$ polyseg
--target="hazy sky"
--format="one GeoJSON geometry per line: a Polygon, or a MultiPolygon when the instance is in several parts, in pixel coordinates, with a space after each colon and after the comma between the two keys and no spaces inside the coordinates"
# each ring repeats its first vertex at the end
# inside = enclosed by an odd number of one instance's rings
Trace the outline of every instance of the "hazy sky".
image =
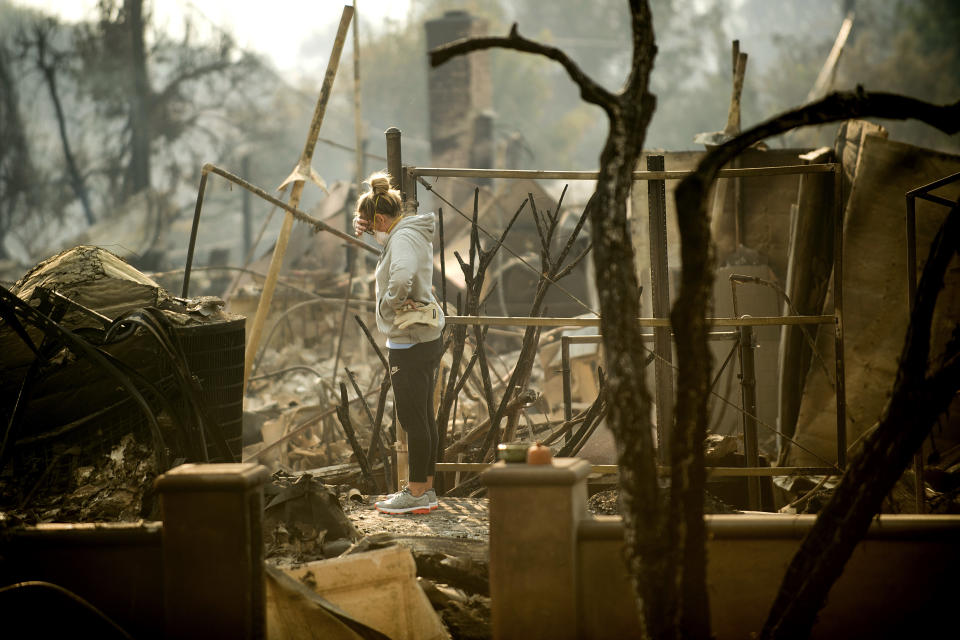
{"type": "MultiPolygon", "coordinates": [[[[234,0],[146,0],[152,10],[157,24],[167,24],[170,31],[175,33],[182,22],[182,16],[187,12],[206,18],[216,26],[232,31],[240,47],[260,53],[271,59],[280,70],[297,70],[301,44],[308,37],[328,24],[338,22],[344,5],[353,3],[334,0],[271,0],[267,2],[238,2],[234,0]]],[[[93,15],[97,0],[11,0],[15,4],[37,7],[58,15],[64,20],[75,21],[93,15]]],[[[357,0],[359,14],[374,13],[389,18],[400,20],[405,18],[409,7],[409,0],[357,0]]]]}

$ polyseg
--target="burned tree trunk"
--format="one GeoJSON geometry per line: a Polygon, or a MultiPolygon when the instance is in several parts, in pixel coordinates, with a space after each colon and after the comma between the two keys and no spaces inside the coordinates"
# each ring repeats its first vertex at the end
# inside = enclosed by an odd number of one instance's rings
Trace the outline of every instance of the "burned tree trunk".
{"type": "Polygon", "coordinates": [[[0,45],[0,259],[8,259],[9,255],[5,246],[5,239],[29,214],[30,210],[35,207],[32,183],[35,175],[22,117],[19,111],[18,87],[15,74],[11,67],[10,56],[5,45],[0,45]]]}
{"type": "Polygon", "coordinates": [[[504,48],[542,55],[560,63],[580,89],[584,100],[602,107],[609,120],[610,131],[602,153],[591,230],[608,379],[610,426],[617,440],[629,568],[638,600],[644,634],[656,638],[709,638],[709,609],[705,581],[705,529],[703,519],[703,438],[706,433],[710,362],[706,318],[713,273],[706,195],[721,166],[755,142],[800,126],[833,122],[857,117],[916,118],[950,133],[960,127],[960,103],[944,108],[902,96],[858,92],[833,95],[753,128],[707,154],[695,173],[683,180],[676,193],[683,266],[679,296],[670,316],[680,362],[671,453],[671,499],[667,510],[658,505],[656,472],[649,414],[650,400],[644,386],[644,361],[639,327],[635,320],[639,312],[639,296],[625,209],[634,170],[656,101],[647,86],[656,50],[648,2],[629,0],[633,38],[633,65],[625,89],[614,95],[585,75],[562,51],[520,37],[515,24],[508,36],[465,39],[431,51],[431,64],[436,66],[456,56],[486,48],[504,48]]]}
{"type": "MultiPolygon", "coordinates": [[[[481,49],[497,47],[539,54],[559,62],[578,86],[584,99],[603,108],[609,120],[610,131],[600,158],[600,173],[592,201],[591,232],[606,365],[610,425],[617,440],[629,564],[645,634],[656,638],[709,637],[709,617],[705,581],[705,561],[702,510],[702,455],[699,442],[682,444],[676,449],[675,506],[668,511],[659,505],[654,446],[651,434],[650,399],[644,384],[645,359],[640,328],[636,320],[639,314],[639,290],[626,214],[633,172],[641,152],[646,130],[655,108],[655,98],[649,91],[649,78],[656,50],[648,2],[633,0],[629,3],[633,38],[633,65],[627,84],[619,94],[611,93],[588,77],[561,51],[520,37],[515,24],[507,38],[472,38],[432,50],[431,63],[436,66],[455,56],[481,49]]],[[[708,360],[697,362],[694,368],[709,371],[708,360]]],[[[700,353],[708,356],[705,335],[700,353]]],[[[701,396],[705,398],[708,380],[703,383],[701,396]]]]}
{"type": "Polygon", "coordinates": [[[131,79],[130,111],[131,155],[127,178],[125,182],[127,194],[132,195],[150,187],[151,183],[151,153],[150,110],[151,92],[148,75],[146,50],[144,36],[143,0],[124,0],[124,19],[130,40],[131,65],[130,69],[131,79]]]}
{"type": "Polygon", "coordinates": [[[34,24],[32,45],[36,48],[36,65],[42,75],[50,96],[58,126],[58,130],[69,182],[81,204],[88,225],[93,225],[95,220],[89,200],[84,178],[78,166],[68,137],[66,118],[57,83],[57,71],[63,64],[63,59],[67,56],[61,52],[54,51],[51,40],[55,23],[51,21],[34,24]]]}

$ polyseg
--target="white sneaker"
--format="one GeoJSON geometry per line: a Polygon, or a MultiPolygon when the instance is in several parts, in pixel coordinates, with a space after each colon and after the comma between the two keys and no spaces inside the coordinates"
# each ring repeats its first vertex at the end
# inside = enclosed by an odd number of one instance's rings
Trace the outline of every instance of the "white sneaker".
{"type": "Polygon", "coordinates": [[[418,497],[413,495],[407,487],[401,491],[396,493],[381,501],[375,503],[375,507],[380,512],[393,515],[408,514],[429,514],[431,507],[431,499],[427,492],[418,497]]]}
{"type": "Polygon", "coordinates": [[[425,495],[429,496],[429,502],[431,512],[439,507],[437,495],[434,489],[433,488],[426,490],[425,495]]]}

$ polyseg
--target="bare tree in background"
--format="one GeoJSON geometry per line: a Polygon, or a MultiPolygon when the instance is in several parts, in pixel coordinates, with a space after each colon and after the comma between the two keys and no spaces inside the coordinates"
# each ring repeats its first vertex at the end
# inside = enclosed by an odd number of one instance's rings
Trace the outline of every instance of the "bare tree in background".
{"type": "Polygon", "coordinates": [[[18,92],[11,67],[9,51],[0,43],[0,259],[9,258],[4,242],[8,234],[20,225],[34,203],[34,191],[31,186],[34,176],[22,119],[19,110],[18,92]]]}
{"type": "Polygon", "coordinates": [[[182,34],[175,37],[153,23],[145,0],[99,0],[93,18],[76,24],[61,22],[40,12],[13,6],[1,6],[0,57],[0,237],[13,252],[13,238],[21,245],[19,254],[47,248],[61,226],[51,222],[68,219],[75,209],[83,214],[88,225],[124,204],[129,197],[148,188],[168,197],[181,187],[193,190],[196,168],[213,156],[228,162],[240,142],[275,124],[262,116],[272,102],[278,79],[265,68],[258,57],[238,50],[229,34],[210,24],[202,31],[191,16],[184,21],[182,34]],[[38,92],[42,104],[28,105],[24,101],[38,92]],[[58,146],[49,150],[48,138],[58,146]]]}
{"type": "Polygon", "coordinates": [[[42,18],[26,26],[16,36],[19,46],[19,56],[39,71],[45,85],[53,107],[68,181],[76,197],[80,201],[87,224],[93,224],[95,220],[87,190],[86,179],[73,150],[68,132],[68,123],[58,83],[59,73],[64,72],[70,73],[70,61],[73,53],[56,42],[58,36],[62,34],[59,22],[53,18],[42,18]]]}
{"type": "MultiPolygon", "coordinates": [[[[219,31],[214,42],[198,41],[196,26],[188,19],[181,40],[175,41],[162,32],[153,33],[148,47],[146,36],[151,17],[144,0],[100,0],[97,20],[82,26],[76,47],[82,63],[81,85],[94,101],[101,116],[107,119],[122,118],[123,124],[119,137],[113,128],[103,144],[112,151],[105,171],[113,191],[120,192],[122,200],[145,189],[156,186],[158,154],[162,148],[174,156],[200,139],[212,144],[218,143],[231,128],[230,118],[223,118],[225,109],[256,108],[252,96],[260,94],[252,88],[262,67],[257,57],[238,51],[229,34],[219,31]]],[[[178,166],[186,157],[167,158],[163,166],[174,184],[180,177],[178,166]]]]}

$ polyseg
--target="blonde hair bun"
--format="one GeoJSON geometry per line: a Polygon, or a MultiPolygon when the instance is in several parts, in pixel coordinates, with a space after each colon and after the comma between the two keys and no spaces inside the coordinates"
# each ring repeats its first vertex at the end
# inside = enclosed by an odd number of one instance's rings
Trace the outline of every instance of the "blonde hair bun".
{"type": "Polygon", "coordinates": [[[391,188],[391,175],[385,171],[372,173],[365,182],[372,189],[358,198],[356,210],[356,215],[370,223],[377,213],[390,216],[400,215],[401,203],[401,194],[399,190],[391,188]]]}
{"type": "Polygon", "coordinates": [[[390,189],[390,185],[389,174],[381,172],[371,175],[368,181],[371,187],[372,192],[376,195],[381,195],[387,193],[390,189]]]}

